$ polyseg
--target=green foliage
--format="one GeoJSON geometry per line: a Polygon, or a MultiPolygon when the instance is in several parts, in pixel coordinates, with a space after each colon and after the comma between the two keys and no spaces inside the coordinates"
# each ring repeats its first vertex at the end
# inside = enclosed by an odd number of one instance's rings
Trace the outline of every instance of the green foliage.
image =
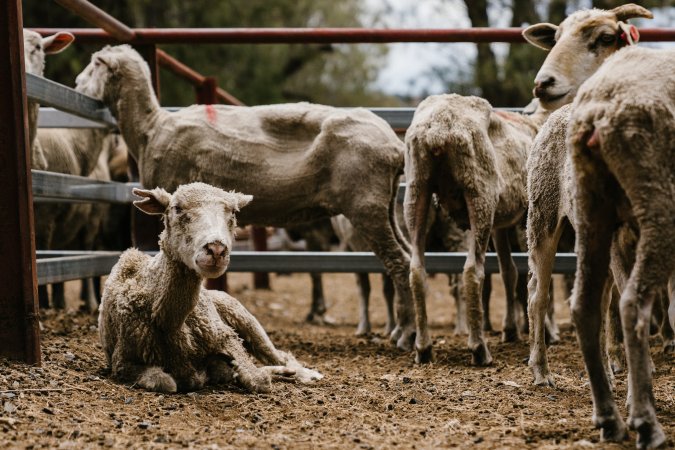
{"type": "MultiPolygon", "coordinates": [[[[340,106],[390,104],[395,101],[373,90],[371,86],[386,55],[386,47],[371,45],[238,45],[203,44],[199,45],[168,45],[160,47],[168,53],[204,75],[216,77],[219,85],[247,104],[262,104],[304,100],[340,106]]],[[[255,27],[361,27],[371,25],[363,22],[362,2],[358,0],[274,0],[221,1],[211,0],[99,0],[92,2],[131,27],[196,27],[200,28],[255,27]]],[[[75,15],[54,3],[37,0],[23,0],[24,21],[25,27],[91,27],[75,15]]],[[[88,62],[89,56],[97,47],[79,45],[49,60],[45,76],[71,86],[76,75],[88,62]]],[[[194,103],[195,95],[192,86],[162,69],[161,74],[162,105],[185,105],[194,103]]]]}

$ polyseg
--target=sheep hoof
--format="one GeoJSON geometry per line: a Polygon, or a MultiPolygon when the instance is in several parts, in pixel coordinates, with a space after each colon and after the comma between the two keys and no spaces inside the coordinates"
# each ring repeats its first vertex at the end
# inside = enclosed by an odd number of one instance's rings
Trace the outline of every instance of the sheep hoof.
{"type": "Polygon", "coordinates": [[[636,447],[639,449],[654,449],[664,444],[666,440],[666,437],[662,428],[658,422],[645,419],[635,420],[629,418],[629,424],[630,428],[636,430],[638,434],[636,441],[636,447]]]}
{"type": "Polygon", "coordinates": [[[359,323],[359,324],[355,333],[355,336],[366,336],[370,334],[371,332],[371,328],[369,323],[359,323]]]}
{"type": "Polygon", "coordinates": [[[177,384],[173,377],[158,367],[152,367],[147,369],[141,374],[136,383],[139,386],[147,390],[165,393],[173,393],[177,392],[177,384]]]}
{"type": "MultiPolygon", "coordinates": [[[[406,329],[402,329],[400,336],[396,342],[396,346],[400,349],[407,352],[411,351],[413,348],[413,344],[416,337],[416,333],[413,327],[411,327],[406,329]]],[[[393,335],[396,330],[391,334],[393,335]]]]}
{"type": "Polygon", "coordinates": [[[532,370],[534,377],[534,385],[538,386],[549,387],[555,388],[556,386],[552,375],[547,369],[543,369],[539,367],[533,366],[532,370]]]}
{"type": "Polygon", "coordinates": [[[504,343],[508,343],[519,342],[521,339],[518,329],[516,326],[512,327],[504,328],[504,329],[502,333],[502,342],[504,343]]]}
{"type": "Polygon", "coordinates": [[[675,353],[675,338],[671,340],[665,341],[663,347],[663,353],[666,354],[671,354],[675,353]]]}
{"type": "Polygon", "coordinates": [[[491,364],[493,360],[487,346],[483,341],[471,349],[472,355],[472,364],[478,366],[486,366],[491,364]]]}
{"type": "Polygon", "coordinates": [[[545,341],[546,345],[551,345],[556,344],[560,342],[560,338],[558,332],[547,326],[545,329],[545,341]]]}
{"type": "Polygon", "coordinates": [[[415,362],[418,364],[425,364],[433,362],[433,349],[431,345],[423,349],[416,349],[415,354],[415,362]]]}
{"type": "Polygon", "coordinates": [[[455,326],[454,333],[452,333],[456,336],[465,336],[469,334],[468,328],[466,324],[462,323],[455,326]]]}
{"type": "Polygon", "coordinates": [[[617,415],[600,418],[594,418],[594,422],[597,428],[601,428],[601,440],[609,442],[621,442],[627,439],[628,435],[626,427],[622,419],[617,415]]]}
{"type": "Polygon", "coordinates": [[[324,376],[319,372],[308,368],[301,367],[295,369],[295,377],[300,383],[307,384],[323,379],[324,376]]]}
{"type": "Polygon", "coordinates": [[[615,375],[622,373],[624,370],[622,363],[621,363],[619,358],[613,357],[608,358],[610,359],[609,363],[611,370],[611,372],[615,375]]]}

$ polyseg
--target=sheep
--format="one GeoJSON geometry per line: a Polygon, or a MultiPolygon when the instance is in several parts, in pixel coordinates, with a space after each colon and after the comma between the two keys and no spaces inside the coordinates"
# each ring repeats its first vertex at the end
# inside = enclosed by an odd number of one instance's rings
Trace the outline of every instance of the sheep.
{"type": "Polygon", "coordinates": [[[419,104],[406,135],[405,176],[408,183],[404,201],[404,216],[412,239],[412,253],[410,269],[410,282],[415,306],[417,331],[415,346],[416,362],[429,362],[432,357],[431,342],[427,325],[425,300],[426,278],[423,259],[426,236],[426,220],[432,194],[436,193],[441,204],[461,227],[470,226],[469,249],[463,275],[464,295],[467,306],[467,318],[469,326],[469,344],[474,365],[490,365],[492,358],[482,335],[482,310],[479,297],[483,286],[485,253],[492,228],[507,298],[507,312],[502,336],[504,341],[518,340],[515,303],[515,288],[517,272],[510,255],[509,229],[518,224],[525,211],[526,203],[524,167],[528,148],[539,127],[548,115],[548,110],[540,109],[531,116],[494,111],[486,100],[474,96],[464,97],[454,94],[430,96],[419,104]]]}
{"type": "MultiPolygon", "coordinates": [[[[546,347],[544,316],[551,303],[549,292],[553,262],[560,238],[568,223],[573,222],[573,204],[574,180],[571,161],[567,155],[565,139],[570,109],[569,103],[555,111],[541,129],[533,143],[527,163],[528,199],[527,232],[531,278],[529,283],[530,355],[528,362],[536,385],[554,386],[555,382],[548,366],[546,347]]],[[[536,77],[534,93],[543,103],[553,106],[571,102],[580,84],[597,70],[607,57],[627,44],[620,37],[623,28],[622,21],[635,17],[651,18],[652,14],[644,8],[629,4],[607,11],[596,9],[576,12],[561,23],[559,27],[537,25],[535,29],[541,29],[555,34],[555,44],[536,77]]],[[[618,370],[620,365],[618,348],[613,338],[610,343],[611,365],[618,370]]],[[[532,42],[543,47],[549,47],[541,32],[526,34],[532,42]]]]}
{"type": "MultiPolygon", "coordinates": [[[[117,140],[108,129],[38,129],[36,141],[50,171],[73,175],[88,176],[94,171],[101,153],[112,151],[109,147],[117,145],[117,140]]],[[[92,216],[92,210],[99,211],[101,206],[84,203],[39,203],[34,206],[35,218],[35,239],[37,248],[47,250],[57,249],[92,248],[97,229],[93,223],[89,223],[90,219],[100,216],[102,211],[92,216]]],[[[55,307],[64,308],[63,286],[59,284],[53,284],[53,303],[55,307]]],[[[38,295],[41,308],[47,308],[49,304],[46,286],[40,286],[38,295]]],[[[88,297],[88,305],[92,306],[96,301],[88,297]]]]}
{"type": "Polygon", "coordinates": [[[134,189],[133,193],[143,198],[133,204],[147,214],[162,216],[165,225],[159,240],[160,252],[152,257],[132,248],[123,253],[105,283],[98,321],[101,344],[114,378],[121,381],[130,381],[144,389],[167,393],[200,389],[206,384],[216,384],[235,381],[251,392],[269,392],[271,375],[292,376],[303,383],[322,379],[321,373],[303,367],[292,355],[276,349],[260,324],[238,301],[224,292],[205,289],[202,285],[203,279],[220,277],[228,267],[236,222],[235,213],[252,201],[251,196],[197,182],[179,186],[172,195],[160,187],[152,190],[134,189]],[[253,357],[268,365],[261,368],[256,367],[253,357]]]}
{"type": "MultiPolygon", "coordinates": [[[[24,29],[23,34],[25,68],[25,72],[42,77],[44,73],[45,61],[46,55],[56,54],[64,50],[74,41],[74,37],[71,33],[65,32],[60,32],[45,38],[35,31],[24,29]]],[[[39,104],[29,99],[28,104],[28,117],[29,147],[31,150],[31,158],[32,168],[43,170],[47,169],[47,163],[37,140],[37,124],[39,109],[39,104]]]]}
{"type": "Polygon", "coordinates": [[[102,48],[93,55],[90,63],[77,78],[76,90],[103,101],[115,117],[132,156],[138,161],[141,183],[145,186],[161,186],[169,190],[191,181],[202,181],[221,187],[249,192],[256,197],[256,202],[241,214],[240,220],[248,225],[289,226],[344,214],[367,241],[394,280],[398,292],[397,325],[391,336],[399,348],[409,350],[415,333],[412,299],[408,284],[409,248],[394,219],[394,206],[404,158],[404,146],[387,122],[361,107],[348,110],[305,103],[249,107],[237,107],[217,105],[196,105],[172,113],[160,108],[152,90],[148,65],[129,45],[102,48]]]}
{"type": "Polygon", "coordinates": [[[578,258],[572,312],[591,385],[594,409],[593,420],[607,441],[620,441],[626,437],[626,427],[613,400],[607,375],[603,367],[598,337],[602,322],[601,294],[607,281],[610,262],[613,276],[621,292],[620,309],[628,369],[629,427],[638,433],[637,448],[656,448],[667,440],[655,412],[648,342],[653,305],[663,287],[670,283],[672,308],[675,301],[672,290],[675,279],[675,214],[675,81],[675,51],[629,47],[608,58],[602,67],[582,85],[572,105],[566,139],[572,163],[575,188],[573,200],[577,238],[576,247],[578,258]]]}

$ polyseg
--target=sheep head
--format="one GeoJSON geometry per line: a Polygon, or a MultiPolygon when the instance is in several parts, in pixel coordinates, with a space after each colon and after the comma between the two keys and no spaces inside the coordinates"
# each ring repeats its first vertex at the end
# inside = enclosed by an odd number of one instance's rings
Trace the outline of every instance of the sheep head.
{"type": "Polygon", "coordinates": [[[204,183],[191,183],[179,187],[173,195],[158,187],[152,190],[134,189],[134,193],[144,199],[133,202],[135,206],[147,214],[163,216],[165,228],[160,237],[160,247],[169,258],[179,261],[201,276],[208,278],[216,278],[224,273],[229,263],[230,253],[234,238],[236,223],[235,212],[252,201],[252,196],[232,191],[228,192],[204,183]]]}
{"type": "Polygon", "coordinates": [[[45,64],[45,55],[58,53],[64,50],[73,42],[75,38],[71,33],[65,32],[59,32],[48,37],[43,38],[39,33],[24,28],[23,32],[25,67],[26,73],[43,76],[45,64]]]}
{"type": "Polygon", "coordinates": [[[633,4],[626,4],[610,10],[595,9],[578,11],[569,16],[558,26],[546,23],[532,25],[523,31],[523,35],[528,42],[540,48],[550,51],[535,79],[534,95],[539,99],[542,106],[548,110],[556,109],[572,101],[582,83],[597,70],[607,57],[627,44],[621,37],[626,25],[624,21],[635,17],[652,18],[652,13],[643,7],[633,4]]]}
{"type": "Polygon", "coordinates": [[[116,46],[106,46],[101,50],[92,54],[90,62],[76,78],[76,91],[100,100],[104,100],[111,80],[126,77],[131,77],[140,79],[150,85],[151,76],[149,67],[140,55],[130,46],[125,44],[116,46]]]}

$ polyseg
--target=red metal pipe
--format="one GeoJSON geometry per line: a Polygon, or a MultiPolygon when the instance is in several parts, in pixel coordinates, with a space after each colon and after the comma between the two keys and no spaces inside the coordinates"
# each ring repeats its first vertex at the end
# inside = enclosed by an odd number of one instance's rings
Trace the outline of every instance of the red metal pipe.
{"type": "MultiPolygon", "coordinates": [[[[200,88],[208,78],[194,70],[180,61],[167,54],[167,53],[161,50],[157,50],[158,61],[161,66],[169,70],[193,84],[196,88],[200,88]]],[[[216,98],[224,103],[239,106],[244,106],[244,103],[220,87],[216,87],[215,94],[216,98]]],[[[205,102],[197,102],[201,104],[205,102]]],[[[216,103],[215,101],[210,103],[216,103]]]]}
{"type": "Polygon", "coordinates": [[[106,31],[109,35],[122,42],[128,42],[134,39],[135,35],[134,31],[130,28],[94,5],[85,0],[54,0],[59,4],[65,8],[78,15],[91,24],[99,27],[106,31]]]}
{"type": "MultiPolygon", "coordinates": [[[[522,28],[478,28],[456,29],[381,29],[347,28],[217,28],[210,29],[182,28],[159,29],[138,28],[133,30],[136,34],[135,43],[178,44],[207,43],[253,44],[276,43],[366,43],[411,42],[505,42],[520,43],[525,42],[521,34],[522,28]]],[[[115,43],[114,39],[101,30],[95,29],[66,29],[74,34],[80,43],[115,43]]],[[[675,41],[675,28],[640,28],[641,41],[675,41]]],[[[51,28],[32,28],[37,32],[46,35],[65,30],[51,28]]]]}

